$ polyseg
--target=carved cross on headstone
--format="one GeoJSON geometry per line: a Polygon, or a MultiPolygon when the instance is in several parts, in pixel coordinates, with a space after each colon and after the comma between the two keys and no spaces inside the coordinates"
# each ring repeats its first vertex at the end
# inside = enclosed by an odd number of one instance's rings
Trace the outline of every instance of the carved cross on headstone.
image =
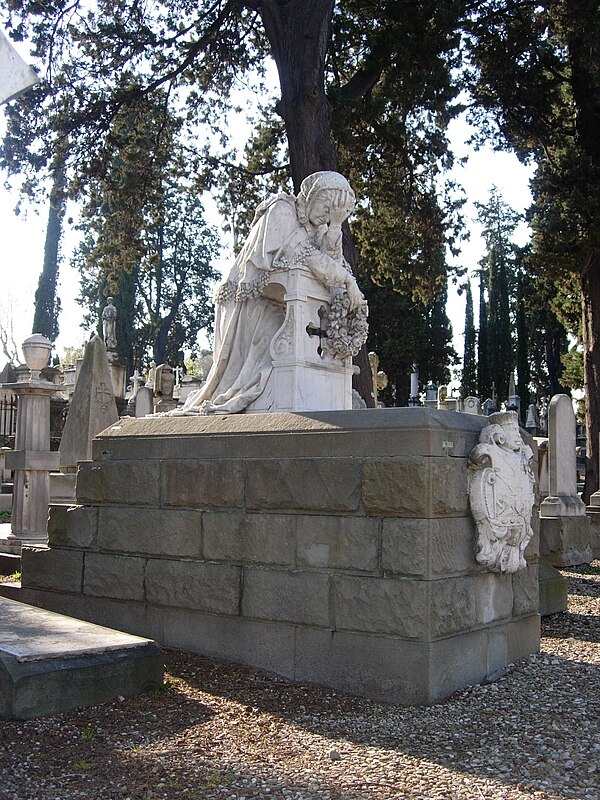
{"type": "Polygon", "coordinates": [[[112,396],[112,394],[107,390],[104,382],[101,382],[98,387],[96,391],[96,401],[103,411],[106,411],[108,407],[108,404],[112,396]]]}

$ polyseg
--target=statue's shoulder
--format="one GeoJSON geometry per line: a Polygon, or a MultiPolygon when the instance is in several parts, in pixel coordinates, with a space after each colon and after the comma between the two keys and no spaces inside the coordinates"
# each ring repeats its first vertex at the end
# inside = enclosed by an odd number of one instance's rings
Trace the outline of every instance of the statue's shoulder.
{"type": "Polygon", "coordinates": [[[296,215],[296,198],[284,192],[280,192],[270,196],[260,203],[255,212],[252,224],[256,224],[260,219],[268,213],[286,212],[290,212],[296,215]]]}

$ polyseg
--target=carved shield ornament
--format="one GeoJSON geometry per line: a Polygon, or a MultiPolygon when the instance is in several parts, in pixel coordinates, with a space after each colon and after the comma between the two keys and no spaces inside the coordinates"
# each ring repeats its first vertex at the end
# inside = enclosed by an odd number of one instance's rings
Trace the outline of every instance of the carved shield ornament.
{"type": "Polygon", "coordinates": [[[468,493],[471,510],[477,526],[477,562],[494,572],[512,573],[526,567],[524,552],[533,535],[531,523],[535,481],[531,467],[532,449],[523,442],[520,432],[517,413],[510,411],[490,415],[490,424],[481,431],[478,443],[469,455],[468,493]]]}

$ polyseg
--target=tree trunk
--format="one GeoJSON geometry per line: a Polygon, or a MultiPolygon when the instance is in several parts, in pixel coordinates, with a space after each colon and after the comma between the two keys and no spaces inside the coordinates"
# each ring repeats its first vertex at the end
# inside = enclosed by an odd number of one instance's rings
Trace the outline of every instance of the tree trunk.
{"type": "MultiPolygon", "coordinates": [[[[264,27],[278,71],[281,91],[278,111],[285,122],[294,190],[298,193],[302,179],[317,171],[338,169],[337,152],[331,137],[331,106],[325,92],[325,60],[329,39],[334,0],[292,0],[282,3],[272,0],[262,0],[260,11],[264,27]]],[[[372,382],[366,347],[365,345],[354,360],[361,370],[352,383],[369,407],[374,407],[372,382]]],[[[357,255],[349,230],[345,225],[344,254],[352,268],[357,264],[357,255]]]]}
{"type": "Polygon", "coordinates": [[[587,504],[591,495],[598,489],[598,483],[600,456],[600,340],[600,255],[595,254],[589,258],[581,276],[582,320],[584,356],[584,377],[586,428],[586,476],[582,500],[587,504]]]}

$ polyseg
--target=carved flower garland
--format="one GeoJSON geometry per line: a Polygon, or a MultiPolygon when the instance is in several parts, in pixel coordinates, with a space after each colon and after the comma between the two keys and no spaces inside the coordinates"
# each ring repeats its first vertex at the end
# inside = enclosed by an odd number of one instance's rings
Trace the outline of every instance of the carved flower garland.
{"type": "Polygon", "coordinates": [[[350,311],[350,301],[346,292],[335,292],[322,322],[326,337],[323,342],[323,350],[332,357],[342,360],[357,354],[367,338],[368,332],[368,309],[367,302],[363,301],[357,309],[350,311]]]}

